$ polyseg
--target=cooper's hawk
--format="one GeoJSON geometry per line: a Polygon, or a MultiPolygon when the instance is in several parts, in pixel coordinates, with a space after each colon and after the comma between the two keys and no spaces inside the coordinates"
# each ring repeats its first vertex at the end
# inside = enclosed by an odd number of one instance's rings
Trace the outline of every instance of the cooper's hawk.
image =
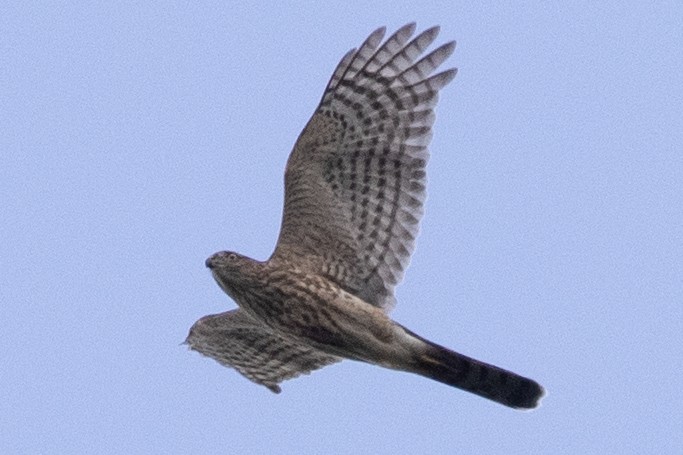
{"type": "Polygon", "coordinates": [[[233,368],[251,380],[279,393],[278,383],[344,359],[352,359],[425,376],[515,408],[534,408],[544,390],[534,381],[446,349],[415,334],[386,316],[395,303],[394,288],[401,279],[412,253],[425,198],[425,169],[438,91],[455,77],[455,68],[431,75],[453,51],[456,43],[450,42],[419,58],[438,35],[438,27],[430,28],[411,40],[416,24],[407,24],[381,44],[385,29],[381,28],[372,33],[358,50],[348,51],[334,71],[318,107],[299,138],[289,158],[285,176],[285,199],[282,226],[276,249],[268,261],[260,262],[232,252],[218,252],[205,262],[222,289],[237,302],[239,309],[205,317],[193,324],[186,342],[195,350],[233,368]]]}

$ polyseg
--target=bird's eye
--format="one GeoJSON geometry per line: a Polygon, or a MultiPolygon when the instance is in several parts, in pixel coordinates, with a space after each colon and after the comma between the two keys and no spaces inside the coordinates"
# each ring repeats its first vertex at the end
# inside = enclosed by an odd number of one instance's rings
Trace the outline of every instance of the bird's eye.
{"type": "Polygon", "coordinates": [[[234,253],[229,253],[227,257],[228,260],[231,261],[235,261],[237,259],[237,255],[234,253]]]}

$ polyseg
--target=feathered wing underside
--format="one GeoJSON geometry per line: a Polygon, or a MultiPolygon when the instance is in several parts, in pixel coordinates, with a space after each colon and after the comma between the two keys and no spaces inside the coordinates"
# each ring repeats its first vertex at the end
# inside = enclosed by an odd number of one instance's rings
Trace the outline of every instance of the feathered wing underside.
{"type": "Polygon", "coordinates": [[[374,31],[361,46],[345,55],[334,72],[316,111],[299,138],[289,159],[285,179],[285,203],[281,232],[272,260],[299,257],[345,289],[371,304],[389,310],[394,304],[394,287],[402,278],[413,250],[425,199],[426,174],[425,169],[438,91],[452,80],[456,72],[453,68],[432,76],[433,71],[454,51],[454,42],[444,44],[418,60],[438,34],[438,27],[429,28],[410,41],[416,26],[409,23],[381,44],[384,28],[374,31]]]}
{"type": "Polygon", "coordinates": [[[250,317],[242,310],[233,310],[224,313],[206,316],[198,320],[192,327],[186,341],[190,348],[215,360],[225,366],[233,368],[252,381],[265,386],[276,393],[281,391],[278,383],[343,360],[341,358],[323,353],[306,345],[297,343],[274,333],[250,317]]]}

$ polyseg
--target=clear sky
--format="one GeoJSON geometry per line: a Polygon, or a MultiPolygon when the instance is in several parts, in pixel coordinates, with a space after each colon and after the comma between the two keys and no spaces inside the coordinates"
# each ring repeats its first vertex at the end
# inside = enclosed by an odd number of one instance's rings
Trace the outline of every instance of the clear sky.
{"type": "Polygon", "coordinates": [[[499,2],[485,7],[450,1],[422,2],[305,2],[247,6],[221,2],[3,2],[0,12],[0,453],[95,453],[474,454],[682,453],[683,426],[683,7],[680,2],[524,2],[499,2]],[[446,66],[459,67],[458,77],[441,93],[429,168],[429,196],[418,244],[392,316],[410,329],[439,343],[538,380],[549,391],[540,409],[518,412],[424,378],[348,361],[283,384],[278,396],[180,345],[196,318],[235,307],[203,267],[206,256],[227,248],[264,260],[270,255],[280,226],[283,169],[290,149],[313,111],[338,60],[380,24],[392,30],[412,20],[421,28],[441,24],[439,44],[455,38],[459,45],[446,66]]]}

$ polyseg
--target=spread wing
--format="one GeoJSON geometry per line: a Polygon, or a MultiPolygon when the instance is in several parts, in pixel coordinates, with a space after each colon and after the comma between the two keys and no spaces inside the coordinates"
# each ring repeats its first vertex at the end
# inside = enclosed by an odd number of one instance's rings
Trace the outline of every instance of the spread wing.
{"type": "Polygon", "coordinates": [[[381,28],[372,33],[357,51],[353,50],[345,55],[332,75],[319,106],[300,136],[288,160],[285,177],[285,200],[281,233],[271,261],[287,260],[294,256],[318,273],[322,273],[349,292],[376,306],[389,310],[394,304],[394,287],[402,278],[413,250],[425,199],[426,174],[425,169],[438,91],[452,80],[456,73],[455,68],[431,75],[454,50],[455,42],[444,44],[422,58],[417,60],[438,35],[438,27],[429,28],[410,41],[416,24],[407,24],[380,45],[385,29],[381,28]]]}
{"type": "Polygon", "coordinates": [[[265,386],[276,393],[281,391],[278,383],[305,374],[341,360],[337,357],[329,355],[305,345],[294,342],[272,332],[249,316],[242,310],[233,310],[220,314],[206,316],[200,319],[192,326],[185,342],[192,349],[215,360],[225,366],[233,368],[252,381],[265,386]]]}

